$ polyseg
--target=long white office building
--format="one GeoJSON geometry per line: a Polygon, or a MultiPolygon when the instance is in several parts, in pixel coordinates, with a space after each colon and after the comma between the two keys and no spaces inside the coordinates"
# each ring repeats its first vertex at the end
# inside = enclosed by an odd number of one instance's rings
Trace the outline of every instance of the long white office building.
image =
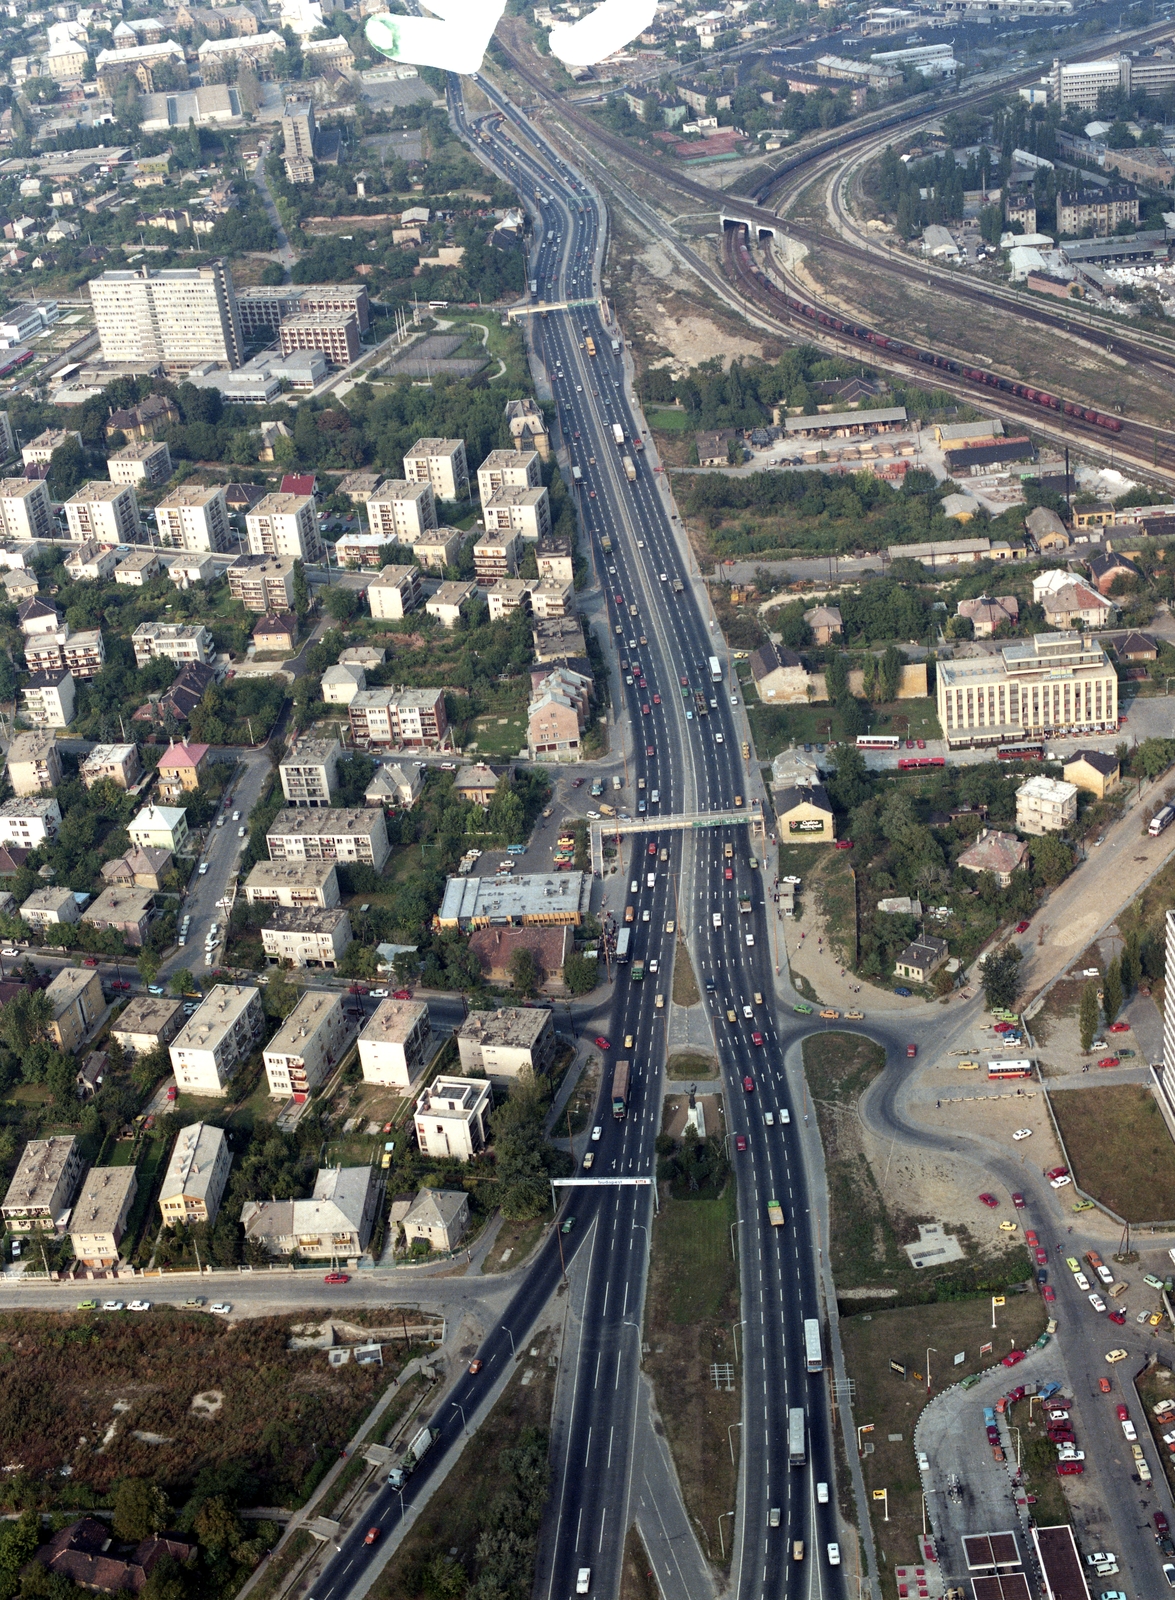
{"type": "Polygon", "coordinates": [[[104,358],[111,362],[168,366],[184,370],[209,361],[235,370],[243,362],[243,338],[231,276],[222,259],[197,268],[153,271],[149,268],[108,271],[90,281],[90,295],[104,358]]]}

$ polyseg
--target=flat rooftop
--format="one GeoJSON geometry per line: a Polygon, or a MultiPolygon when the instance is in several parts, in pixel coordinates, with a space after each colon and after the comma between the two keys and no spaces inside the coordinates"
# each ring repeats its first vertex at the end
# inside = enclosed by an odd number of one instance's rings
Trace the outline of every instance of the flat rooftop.
{"type": "Polygon", "coordinates": [[[222,985],[213,988],[172,1042],[172,1050],[213,1050],[227,1030],[234,1025],[260,991],[254,986],[222,985]]]}
{"type": "Polygon", "coordinates": [[[275,905],[266,909],[263,926],[265,931],[272,930],[288,933],[331,934],[349,914],[346,908],[340,907],[327,908],[315,907],[286,907],[275,905]]]}
{"type": "Polygon", "coordinates": [[[481,1044],[525,1048],[533,1046],[550,1022],[552,1013],[544,1008],[508,1007],[489,1013],[483,1012],[471,1013],[458,1030],[458,1039],[475,1040],[481,1044]]]}
{"type": "Polygon", "coordinates": [[[133,998],[111,1026],[111,1034],[135,1034],[158,1036],[166,1029],[182,1006],[182,1000],[165,996],[140,995],[133,998]]]}
{"type": "Polygon", "coordinates": [[[342,1009],[343,996],[331,992],[311,990],[303,994],[296,1007],[266,1046],[264,1052],[266,1060],[274,1056],[302,1056],[307,1043],[330,1018],[333,1012],[342,1009]]]}
{"type": "Polygon", "coordinates": [[[246,895],[250,890],[265,891],[286,888],[297,891],[325,891],[333,878],[337,879],[335,863],[311,861],[304,862],[261,861],[254,866],[245,883],[246,895]]]}
{"type": "Polygon", "coordinates": [[[370,835],[376,831],[382,820],[382,814],[378,809],[333,807],[310,810],[288,806],[278,813],[268,829],[268,835],[343,836],[370,835]]]}
{"type": "Polygon", "coordinates": [[[505,923],[528,916],[570,920],[582,916],[589,909],[591,876],[580,871],[564,873],[521,875],[508,879],[449,877],[437,919],[443,924],[480,920],[505,923]]]}
{"type": "Polygon", "coordinates": [[[399,1044],[405,1043],[423,1018],[427,1018],[428,1008],[424,1002],[412,1000],[406,1001],[390,998],[382,1001],[362,1032],[360,1042],[399,1044]]]}
{"type": "Polygon", "coordinates": [[[122,1215],[128,1193],[136,1186],[137,1170],[133,1165],[116,1167],[92,1168],[88,1174],[71,1216],[70,1233],[86,1235],[110,1232],[117,1226],[122,1215]]]}
{"type": "MultiPolygon", "coordinates": [[[[224,494],[223,486],[184,484],[170,491],[158,502],[157,510],[180,509],[191,507],[203,507],[224,494]]],[[[144,447],[157,448],[157,443],[144,441],[144,447]]]]}
{"type": "Polygon", "coordinates": [[[3,1202],[5,1212],[48,1206],[59,1183],[76,1145],[74,1136],[54,1136],[46,1139],[28,1141],[23,1151],[3,1202]]]}
{"type": "Polygon", "coordinates": [[[300,741],[295,749],[289,751],[280,763],[281,767],[296,767],[321,764],[341,755],[341,745],[337,739],[309,739],[300,741]]]}
{"type": "Polygon", "coordinates": [[[66,505],[76,505],[110,501],[129,492],[129,486],[102,480],[95,480],[86,483],[65,502],[66,505]]]}

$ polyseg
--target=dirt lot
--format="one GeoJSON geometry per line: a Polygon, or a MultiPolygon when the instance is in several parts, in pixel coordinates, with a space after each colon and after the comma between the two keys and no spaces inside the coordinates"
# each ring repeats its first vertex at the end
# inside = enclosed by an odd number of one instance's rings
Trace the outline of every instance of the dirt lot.
{"type": "Polygon", "coordinates": [[[620,1600],[660,1600],[660,1590],[652,1573],[642,1541],[635,1525],[629,1529],[625,1543],[620,1600]]]}
{"type": "Polygon", "coordinates": [[[739,1368],[734,1367],[734,1389],[717,1391],[710,1376],[711,1363],[735,1362],[731,1326],[738,1316],[738,1278],[730,1247],[730,1226],[738,1213],[733,1180],[720,1198],[675,1200],[662,1185],[661,1209],[654,1226],[646,1309],[645,1338],[652,1350],[645,1363],[681,1484],[686,1507],[712,1557],[719,1551],[718,1517],[735,1503],[736,1471],[732,1465],[727,1428],[740,1419],[739,1368]]]}
{"type": "MultiPolygon", "coordinates": [[[[913,1436],[918,1416],[927,1400],[925,1359],[927,1346],[936,1346],[931,1368],[936,1390],[994,1364],[993,1354],[979,1355],[979,1346],[994,1339],[1002,1350],[1012,1338],[1020,1349],[1040,1335],[1045,1325],[1043,1304],[1036,1294],[1011,1296],[997,1314],[999,1325],[993,1336],[988,1297],[841,1317],[840,1330],[847,1374],[856,1382],[854,1415],[872,1422],[874,1451],[862,1461],[867,1490],[887,1488],[889,1523],[882,1521],[883,1505],[869,1500],[874,1514],[874,1531],[884,1569],[917,1558],[916,1536],[922,1528],[921,1487],[914,1455],[913,1436]],[[905,1382],[890,1370],[891,1359],[907,1367],[905,1382]],[[956,1367],[951,1363],[956,1352],[965,1352],[965,1361],[956,1367]],[[902,1439],[890,1441],[890,1434],[900,1434],[902,1439]]],[[[892,1597],[897,1591],[887,1573],[885,1594],[892,1597]]]]}
{"type": "Polygon", "coordinates": [[[827,1005],[842,1009],[860,1009],[868,1017],[870,1010],[891,1013],[911,1009],[920,1014],[927,1003],[919,998],[897,996],[857,979],[851,970],[844,971],[853,935],[851,879],[839,860],[843,854],[810,847],[781,847],[780,857],[782,873],[798,873],[803,879],[803,919],[780,918],[779,927],[790,971],[809,985],[805,991],[827,1005]]]}
{"type": "Polygon", "coordinates": [[[1060,1091],[1052,1095],[1052,1102],[1079,1186],[1131,1223],[1166,1222],[1175,1217],[1175,1149],[1151,1090],[1141,1084],[1122,1085],[1060,1091]]]}
{"type": "Polygon", "coordinates": [[[672,1001],[674,1005],[685,1007],[696,1005],[700,1000],[701,996],[688,950],[683,940],[678,939],[675,950],[673,972],[672,1001]]]}

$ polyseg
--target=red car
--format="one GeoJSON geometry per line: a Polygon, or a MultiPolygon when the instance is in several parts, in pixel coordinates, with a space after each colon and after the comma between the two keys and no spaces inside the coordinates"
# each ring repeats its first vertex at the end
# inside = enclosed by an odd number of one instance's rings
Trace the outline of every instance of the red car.
{"type": "Polygon", "coordinates": [[[926,745],[925,740],[919,738],[916,742],[918,749],[925,749],[926,745]]]}
{"type": "Polygon", "coordinates": [[[1037,1264],[1042,1266],[1047,1265],[1049,1259],[1047,1251],[1042,1247],[1037,1247],[1034,1252],[1035,1260],[1037,1264]]]}
{"type": "Polygon", "coordinates": [[[1084,1473],[1084,1465],[1082,1462],[1070,1461],[1061,1461],[1056,1463],[1056,1471],[1059,1476],[1080,1475],[1084,1473]]]}
{"type": "Polygon", "coordinates": [[[1034,1230],[1030,1229],[1026,1229],[1024,1235],[1026,1244],[1035,1247],[1039,1242],[1038,1236],[1034,1230]]]}
{"type": "Polygon", "coordinates": [[[1116,1056],[1108,1056],[1098,1060],[1097,1064],[1099,1068],[1113,1068],[1120,1065],[1120,1058],[1116,1056]]]}
{"type": "Polygon", "coordinates": [[[914,740],[907,739],[904,746],[908,749],[911,749],[915,748],[914,740]]]}
{"type": "Polygon", "coordinates": [[[1029,920],[1023,920],[1016,925],[1015,931],[1017,934],[1021,934],[1027,931],[1029,927],[1029,920]]]}
{"type": "Polygon", "coordinates": [[[603,1036],[596,1036],[594,1042],[596,1047],[603,1051],[611,1050],[610,1040],[603,1036]]]}
{"type": "Polygon", "coordinates": [[[368,987],[364,984],[356,982],[350,985],[348,991],[351,995],[362,996],[368,993],[368,987]]]}
{"type": "Polygon", "coordinates": [[[746,1151],[747,1147],[747,1140],[745,1136],[741,1135],[736,1135],[736,1150],[741,1153],[746,1151]]]}
{"type": "Polygon", "coordinates": [[[724,877],[725,881],[733,881],[733,869],[728,866],[724,870],[724,877]]]}
{"type": "Polygon", "coordinates": [[[1165,1513],[1159,1511],[1155,1513],[1153,1520],[1157,1533],[1161,1536],[1169,1536],[1169,1520],[1165,1513]]]}
{"type": "Polygon", "coordinates": [[[177,1098],[178,1090],[176,1085],[170,1085],[167,1090],[166,1095],[168,1102],[174,1102],[177,1098]]]}
{"type": "Polygon", "coordinates": [[[97,957],[88,956],[83,959],[82,965],[88,968],[95,968],[99,965],[97,957]]]}
{"type": "Polygon", "coordinates": [[[372,1545],[378,1540],[381,1531],[378,1526],[373,1526],[367,1531],[364,1541],[365,1545],[372,1545]]]}
{"type": "Polygon", "coordinates": [[[1026,1358],[1027,1352],[1020,1350],[1011,1350],[1002,1360],[1001,1364],[1010,1368],[1026,1358]]]}
{"type": "Polygon", "coordinates": [[[763,1043],[763,1037],[761,1033],[757,1032],[752,1032],[752,1042],[757,1047],[762,1047],[763,1043]]]}
{"type": "Polygon", "coordinates": [[[1119,1325],[1123,1325],[1126,1320],[1125,1314],[1118,1310],[1113,1310],[1108,1313],[1109,1320],[1119,1325]]]}
{"type": "Polygon", "coordinates": [[[753,1079],[749,1076],[744,1076],[743,1083],[744,1091],[748,1093],[753,1092],[755,1087],[753,1079]]]}
{"type": "Polygon", "coordinates": [[[405,1000],[412,998],[412,992],[408,989],[398,989],[393,992],[393,997],[399,1000],[405,1000]]]}
{"type": "Polygon", "coordinates": [[[682,687],[688,687],[688,683],[689,681],[687,677],[681,676],[679,681],[682,687]]]}
{"type": "Polygon", "coordinates": [[[657,845],[655,841],[650,841],[648,846],[647,853],[650,856],[656,856],[657,852],[657,845]]]}
{"type": "Polygon", "coordinates": [[[1122,1033],[1130,1031],[1130,1023],[1118,1021],[1110,1025],[1108,1030],[1112,1033],[1122,1033]]]}
{"type": "Polygon", "coordinates": [[[1116,1408],[1116,1413],[1119,1421],[1124,1421],[1129,1420],[1129,1411],[1126,1405],[1122,1404],[1118,1404],[1116,1408]]]}
{"type": "Polygon", "coordinates": [[[655,693],[653,696],[653,704],[658,705],[662,704],[660,694],[655,693]]]}
{"type": "Polygon", "coordinates": [[[907,1058],[915,1058],[917,1053],[917,1048],[915,1044],[912,1043],[907,1045],[906,1050],[906,1054],[907,1058]]]}
{"type": "Polygon", "coordinates": [[[650,715],[651,713],[650,706],[647,704],[642,704],[641,710],[643,715],[650,715]]]}
{"type": "Polygon", "coordinates": [[[482,1358],[477,1358],[471,1362],[468,1371],[469,1375],[475,1375],[482,1369],[483,1363],[482,1358]]]}
{"type": "Polygon", "coordinates": [[[1059,1177],[1068,1175],[1068,1169],[1060,1165],[1059,1167],[1048,1170],[1045,1175],[1050,1181],[1059,1177]]]}
{"type": "Polygon", "coordinates": [[[1023,1194],[1019,1192],[1014,1192],[1010,1197],[1015,1208],[1020,1209],[1025,1208],[1025,1199],[1023,1194]]]}
{"type": "Polygon", "coordinates": [[[338,1272],[331,1272],[324,1276],[324,1283],[332,1285],[346,1284],[349,1280],[349,1274],[338,1272]]]}
{"type": "Polygon", "coordinates": [[[655,752],[654,746],[650,744],[646,746],[646,755],[650,757],[654,756],[655,752]]]}
{"type": "Polygon", "coordinates": [[[121,991],[130,989],[131,987],[129,980],[123,980],[117,979],[111,981],[110,988],[121,991]]]}
{"type": "Polygon", "coordinates": [[[990,1193],[984,1192],[978,1196],[979,1200],[986,1206],[993,1209],[997,1209],[999,1204],[998,1199],[990,1193]]]}
{"type": "Polygon", "coordinates": [[[1047,1284],[1042,1287],[1042,1293],[1043,1299],[1047,1302],[1052,1302],[1056,1300],[1055,1290],[1052,1286],[1047,1284]]]}
{"type": "Polygon", "coordinates": [[[1001,1022],[993,1025],[993,1031],[1002,1034],[1014,1031],[1013,1025],[1005,1022],[1001,1022]]]}
{"type": "Polygon", "coordinates": [[[1009,1404],[1014,1403],[1024,1398],[1027,1391],[1025,1386],[1017,1386],[1008,1393],[1007,1398],[1009,1404]]]}
{"type": "Polygon", "coordinates": [[[853,847],[853,841],[846,839],[835,841],[834,846],[835,850],[851,850],[853,847]]]}

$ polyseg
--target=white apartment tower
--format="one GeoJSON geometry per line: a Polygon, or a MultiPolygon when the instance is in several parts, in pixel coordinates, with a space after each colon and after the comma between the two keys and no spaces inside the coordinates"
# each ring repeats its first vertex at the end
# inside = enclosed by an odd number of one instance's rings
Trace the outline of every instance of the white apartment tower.
{"type": "Polygon", "coordinates": [[[166,547],[190,552],[207,551],[222,553],[229,551],[233,543],[224,489],[218,486],[213,487],[185,484],[165,495],[156,507],[157,527],[161,543],[166,547]]]}
{"type": "Polygon", "coordinates": [[[365,509],[371,534],[393,543],[412,544],[424,533],[436,528],[437,524],[433,486],[428,481],[384,480],[366,504],[365,509]]]}
{"type": "Polygon", "coordinates": [[[266,495],[246,516],[249,552],[254,555],[284,556],[313,562],[321,560],[324,552],[317,522],[314,497],[279,492],[266,495]]]}
{"type": "Polygon", "coordinates": [[[119,545],[133,543],[141,536],[142,530],[137,500],[132,487],[96,479],[85,484],[64,504],[70,540],[81,543],[94,538],[102,543],[119,545]]]}
{"type": "Polygon", "coordinates": [[[216,260],[204,266],[188,269],[107,271],[91,281],[90,292],[104,359],[111,362],[160,364],[185,370],[208,361],[234,370],[243,362],[243,339],[231,276],[223,260],[216,260]]]}
{"type": "Polygon", "coordinates": [[[469,476],[464,442],[460,440],[433,438],[423,438],[418,440],[404,459],[405,478],[412,482],[430,482],[437,499],[445,501],[462,501],[469,496],[469,476]]]}
{"type": "Polygon", "coordinates": [[[55,531],[48,491],[44,481],[14,478],[0,480],[0,537],[5,541],[27,542],[36,539],[48,539],[53,537],[55,531]]]}

